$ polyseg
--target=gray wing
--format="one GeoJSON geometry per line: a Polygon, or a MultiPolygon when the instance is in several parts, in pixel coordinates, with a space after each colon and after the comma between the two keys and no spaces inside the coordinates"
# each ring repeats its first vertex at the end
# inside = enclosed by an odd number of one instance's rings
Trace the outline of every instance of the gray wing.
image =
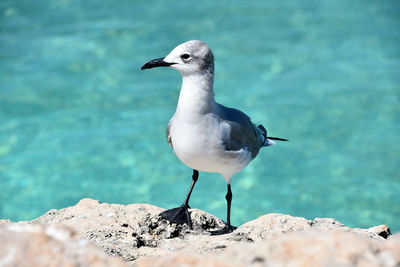
{"type": "Polygon", "coordinates": [[[244,113],[236,109],[230,108],[220,105],[220,112],[221,118],[225,121],[230,125],[230,134],[229,139],[224,141],[225,149],[228,150],[239,150],[245,147],[252,153],[252,159],[257,155],[259,150],[262,146],[265,139],[261,129],[260,129],[253,124],[248,116],[244,113]]]}
{"type": "Polygon", "coordinates": [[[169,147],[173,148],[172,142],[170,134],[171,120],[168,124],[168,125],[166,129],[166,135],[167,143],[171,146],[169,147]]]}

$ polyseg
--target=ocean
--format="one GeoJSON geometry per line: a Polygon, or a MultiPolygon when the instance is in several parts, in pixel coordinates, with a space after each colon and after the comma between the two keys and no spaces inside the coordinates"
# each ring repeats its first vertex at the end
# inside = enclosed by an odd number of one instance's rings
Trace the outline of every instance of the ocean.
{"type": "MultiPolygon", "coordinates": [[[[309,218],[332,217],[351,227],[369,227],[380,224],[388,224],[394,233],[400,231],[400,15],[400,2],[393,0],[378,2],[369,0],[257,1],[131,1],[57,0],[53,1],[3,0],[0,4],[0,218],[16,221],[33,219],[52,209],[59,209],[76,204],[82,198],[91,198],[110,203],[148,203],[166,208],[176,207],[183,202],[191,182],[192,171],[178,160],[166,142],[165,129],[176,107],[181,81],[179,73],[166,67],[143,72],[139,68],[149,60],[167,55],[177,44],[193,39],[203,40],[212,48],[215,58],[215,86],[216,100],[224,105],[241,109],[249,115],[254,123],[263,124],[270,135],[291,139],[272,147],[263,148],[255,160],[233,178],[232,224],[237,226],[267,213],[282,213],[309,218]]],[[[201,173],[190,202],[191,208],[200,208],[226,220],[226,183],[219,174],[201,173]]]]}

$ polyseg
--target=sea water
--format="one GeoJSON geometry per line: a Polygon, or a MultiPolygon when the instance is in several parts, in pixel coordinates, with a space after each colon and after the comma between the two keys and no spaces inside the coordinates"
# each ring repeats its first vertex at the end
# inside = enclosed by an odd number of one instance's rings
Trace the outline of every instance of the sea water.
{"type": "MultiPolygon", "coordinates": [[[[246,111],[255,123],[263,124],[271,135],[291,140],[263,149],[252,163],[233,178],[232,222],[235,226],[270,212],[289,214],[309,218],[332,217],[349,226],[366,227],[386,223],[395,231],[400,231],[400,48],[400,5],[398,1],[325,0],[299,1],[165,1],[21,0],[17,1],[3,0],[0,4],[0,219],[30,220],[43,214],[50,209],[60,209],[74,204],[87,197],[110,203],[149,203],[169,209],[182,203],[191,182],[192,170],[180,163],[166,142],[165,128],[176,107],[181,80],[178,72],[165,68],[140,72],[140,66],[150,59],[164,56],[177,45],[191,39],[202,39],[212,48],[216,59],[215,93],[218,102],[246,111]]],[[[191,207],[203,209],[223,219],[226,215],[226,184],[219,174],[201,173],[190,202],[191,207]]]]}

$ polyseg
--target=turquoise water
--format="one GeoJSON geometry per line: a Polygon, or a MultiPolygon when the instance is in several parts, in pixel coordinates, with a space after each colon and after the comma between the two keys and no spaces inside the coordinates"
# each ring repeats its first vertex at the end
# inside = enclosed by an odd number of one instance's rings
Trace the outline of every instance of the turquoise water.
{"type": "MultiPolygon", "coordinates": [[[[53,208],[61,208],[75,204],[80,198],[89,197],[105,202],[125,204],[143,202],[165,207],[173,207],[182,203],[191,181],[191,171],[175,157],[165,140],[165,128],[175,109],[180,87],[179,73],[166,68],[140,72],[141,65],[148,60],[165,55],[179,43],[192,39],[199,39],[208,43],[214,52],[216,60],[215,88],[217,102],[244,110],[255,122],[264,124],[272,136],[288,138],[290,142],[263,149],[255,160],[233,179],[233,224],[237,225],[266,213],[275,212],[307,217],[333,217],[349,226],[366,227],[386,223],[395,231],[400,231],[400,15],[400,5],[398,1],[229,1],[173,1],[163,2],[63,0],[53,1],[3,1],[0,6],[0,218],[15,220],[30,220],[53,208]]],[[[192,196],[191,206],[203,209],[225,219],[225,182],[219,175],[202,173],[192,196]]]]}

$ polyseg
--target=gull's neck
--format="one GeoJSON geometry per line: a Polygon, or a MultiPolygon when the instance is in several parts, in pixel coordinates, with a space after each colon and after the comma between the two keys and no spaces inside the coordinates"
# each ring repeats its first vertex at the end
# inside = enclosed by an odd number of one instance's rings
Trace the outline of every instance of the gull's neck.
{"type": "Polygon", "coordinates": [[[214,99],[213,82],[213,72],[205,72],[201,73],[188,75],[182,75],[182,86],[179,97],[176,113],[177,113],[183,116],[187,116],[200,115],[212,112],[215,108],[216,104],[214,99]]]}

